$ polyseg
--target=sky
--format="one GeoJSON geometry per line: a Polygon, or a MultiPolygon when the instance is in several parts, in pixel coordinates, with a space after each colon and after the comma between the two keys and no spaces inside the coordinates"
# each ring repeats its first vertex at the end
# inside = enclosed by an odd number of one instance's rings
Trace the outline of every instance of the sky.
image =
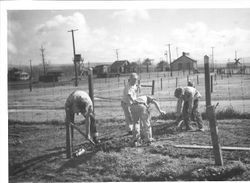
{"type": "Polygon", "coordinates": [[[41,49],[42,45],[45,49],[45,61],[50,64],[72,64],[73,54],[72,33],[67,31],[74,29],[79,29],[74,34],[76,53],[81,54],[84,58],[85,62],[114,62],[116,59],[116,49],[118,49],[118,58],[133,61],[142,60],[146,58],[154,59],[153,63],[157,63],[161,60],[169,59],[169,49],[168,44],[170,44],[171,58],[173,60],[180,56],[184,52],[189,52],[191,57],[201,62],[205,54],[211,57],[213,47],[214,59],[218,62],[226,62],[234,59],[236,50],[238,57],[250,57],[250,8],[223,9],[219,8],[204,9],[206,8],[185,9],[177,8],[173,9],[163,8],[154,9],[128,9],[87,9],[57,10],[7,10],[7,30],[8,64],[28,65],[31,58],[33,65],[42,64],[41,49]],[[168,59],[165,54],[167,50],[168,59]]]}

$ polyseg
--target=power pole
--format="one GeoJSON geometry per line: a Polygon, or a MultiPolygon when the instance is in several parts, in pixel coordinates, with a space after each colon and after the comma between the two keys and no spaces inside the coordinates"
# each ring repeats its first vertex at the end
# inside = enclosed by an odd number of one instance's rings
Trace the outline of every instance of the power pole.
{"type": "Polygon", "coordinates": [[[119,60],[119,54],[118,50],[120,49],[116,49],[116,53],[117,61],[119,60]]]}
{"type": "Polygon", "coordinates": [[[166,62],[168,62],[168,56],[167,49],[164,54],[166,57],[166,62]]]}
{"type": "Polygon", "coordinates": [[[72,33],[73,48],[73,58],[75,70],[75,86],[78,86],[78,81],[77,66],[75,60],[75,46],[74,35],[74,31],[78,31],[78,29],[72,30],[74,29],[67,31],[72,33]]]}
{"type": "Polygon", "coordinates": [[[214,47],[210,47],[212,48],[212,70],[214,73],[214,51],[213,53],[214,47]]]}
{"type": "Polygon", "coordinates": [[[172,78],[172,70],[171,59],[171,55],[170,44],[168,44],[169,50],[169,55],[170,67],[170,71],[171,73],[170,74],[172,78]]]}
{"type": "Polygon", "coordinates": [[[30,82],[29,85],[30,89],[30,93],[32,90],[32,63],[31,62],[32,62],[30,58],[30,82]]]}
{"type": "Polygon", "coordinates": [[[42,53],[42,59],[44,72],[44,77],[46,74],[45,61],[44,55],[45,47],[44,49],[42,45],[41,48],[42,49],[40,49],[42,53]]]}
{"type": "Polygon", "coordinates": [[[176,47],[176,51],[177,59],[179,57],[178,54],[178,47],[176,47]]]}

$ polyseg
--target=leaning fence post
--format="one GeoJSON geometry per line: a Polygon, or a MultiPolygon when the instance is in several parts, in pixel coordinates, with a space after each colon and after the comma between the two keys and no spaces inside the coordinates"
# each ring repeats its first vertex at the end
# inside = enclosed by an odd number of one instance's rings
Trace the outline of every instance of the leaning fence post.
{"type": "Polygon", "coordinates": [[[88,81],[89,91],[89,95],[92,101],[93,105],[93,111],[94,109],[94,99],[93,84],[93,69],[91,68],[89,68],[88,75],[88,81]]]}
{"type": "Polygon", "coordinates": [[[72,143],[71,128],[70,121],[68,121],[69,119],[68,115],[67,117],[68,114],[66,113],[66,122],[65,120],[66,126],[66,154],[67,158],[71,158],[72,156],[72,143]]]}
{"type": "Polygon", "coordinates": [[[223,165],[223,161],[221,148],[220,146],[218,134],[218,130],[215,112],[215,107],[211,105],[211,100],[210,79],[209,62],[209,58],[206,54],[206,56],[204,56],[204,60],[205,76],[205,86],[206,104],[206,114],[208,118],[209,122],[210,129],[212,142],[213,146],[213,150],[215,158],[215,164],[218,165],[222,166],[223,165]]]}
{"type": "Polygon", "coordinates": [[[151,94],[154,95],[155,82],[155,80],[152,80],[152,90],[151,94]]]}

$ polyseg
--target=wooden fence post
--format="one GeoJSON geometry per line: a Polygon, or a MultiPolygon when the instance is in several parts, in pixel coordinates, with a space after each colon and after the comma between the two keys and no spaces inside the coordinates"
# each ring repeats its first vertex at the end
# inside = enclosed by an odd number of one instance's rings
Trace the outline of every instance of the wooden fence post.
{"type": "Polygon", "coordinates": [[[93,69],[91,68],[89,68],[88,75],[88,81],[89,91],[89,95],[92,101],[93,105],[93,111],[94,109],[94,94],[93,90],[94,92],[93,83],[93,69]]]}
{"type": "Polygon", "coordinates": [[[213,93],[213,75],[211,75],[211,93],[213,93]]]}
{"type": "Polygon", "coordinates": [[[187,84],[189,80],[189,75],[187,75],[187,84]]]}
{"type": "Polygon", "coordinates": [[[199,85],[199,75],[197,73],[197,85],[199,85]]]}
{"type": "Polygon", "coordinates": [[[151,91],[152,95],[154,95],[155,82],[155,80],[152,80],[152,93],[151,91]]]}
{"type": "Polygon", "coordinates": [[[176,77],[176,89],[178,85],[178,77],[176,77]]]}
{"type": "Polygon", "coordinates": [[[72,156],[72,149],[73,151],[72,147],[72,143],[71,128],[70,121],[68,121],[69,119],[69,115],[68,117],[66,113],[66,117],[65,120],[66,118],[65,124],[66,122],[66,154],[67,158],[71,158],[72,156]]]}
{"type": "Polygon", "coordinates": [[[30,59],[30,74],[29,83],[30,93],[32,90],[32,74],[33,76],[32,71],[32,62],[31,64],[32,61],[30,59]]]}
{"type": "Polygon", "coordinates": [[[161,91],[163,89],[162,82],[162,77],[161,80],[161,91]]]}
{"type": "Polygon", "coordinates": [[[204,60],[205,76],[205,86],[206,104],[206,114],[208,118],[209,122],[210,129],[212,142],[213,146],[213,150],[215,158],[215,164],[221,166],[223,165],[223,162],[222,153],[219,141],[217,124],[215,112],[215,107],[211,105],[211,101],[210,78],[209,61],[209,58],[206,54],[206,56],[204,56],[204,60]]]}

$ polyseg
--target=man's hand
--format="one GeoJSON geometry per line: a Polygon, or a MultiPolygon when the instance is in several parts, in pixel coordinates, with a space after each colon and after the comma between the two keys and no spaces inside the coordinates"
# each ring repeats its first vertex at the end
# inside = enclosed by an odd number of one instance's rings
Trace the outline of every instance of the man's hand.
{"type": "Polygon", "coordinates": [[[161,110],[160,113],[162,116],[166,115],[166,112],[165,112],[161,110]]]}

